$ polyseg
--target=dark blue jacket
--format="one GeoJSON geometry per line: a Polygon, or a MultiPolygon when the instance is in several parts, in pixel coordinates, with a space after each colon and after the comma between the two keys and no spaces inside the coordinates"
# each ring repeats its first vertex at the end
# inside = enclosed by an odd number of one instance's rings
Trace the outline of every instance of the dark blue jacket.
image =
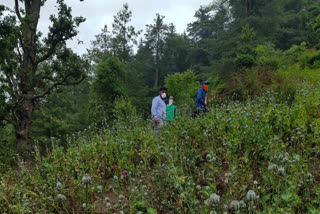
{"type": "Polygon", "coordinates": [[[197,90],[195,98],[195,110],[200,110],[200,109],[204,111],[206,111],[205,97],[207,92],[202,88],[201,88],[197,90]]]}

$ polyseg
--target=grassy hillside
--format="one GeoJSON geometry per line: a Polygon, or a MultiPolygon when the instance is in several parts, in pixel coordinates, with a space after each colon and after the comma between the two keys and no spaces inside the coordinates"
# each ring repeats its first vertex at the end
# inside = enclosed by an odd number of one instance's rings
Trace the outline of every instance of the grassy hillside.
{"type": "Polygon", "coordinates": [[[81,213],[85,212],[118,213],[218,213],[226,212],[235,213],[319,213],[320,193],[320,93],[318,87],[305,82],[296,91],[291,101],[280,102],[279,94],[267,91],[259,98],[248,100],[244,103],[230,101],[211,107],[209,114],[194,120],[187,115],[183,115],[172,124],[165,127],[159,139],[155,138],[149,123],[136,117],[126,118],[118,118],[112,125],[104,127],[91,127],[76,136],[71,136],[69,148],[53,147],[46,157],[37,154],[36,163],[30,167],[27,163],[19,162],[19,171],[12,170],[2,175],[0,182],[0,213],[81,213]]]}

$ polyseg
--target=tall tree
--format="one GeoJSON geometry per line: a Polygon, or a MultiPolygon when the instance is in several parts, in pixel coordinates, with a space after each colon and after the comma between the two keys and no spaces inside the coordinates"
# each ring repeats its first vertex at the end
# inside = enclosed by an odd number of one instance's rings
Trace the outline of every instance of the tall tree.
{"type": "Polygon", "coordinates": [[[91,108],[95,110],[92,115],[92,120],[99,123],[106,119],[113,119],[112,112],[114,109],[115,100],[122,97],[127,98],[128,94],[127,87],[127,79],[128,75],[127,66],[116,57],[110,57],[102,62],[97,66],[96,73],[93,82],[91,102],[91,108]]]}
{"type": "Polygon", "coordinates": [[[134,27],[130,25],[128,25],[131,20],[132,14],[132,13],[129,9],[128,4],[124,4],[123,9],[118,12],[116,16],[114,16],[114,21],[112,25],[113,29],[112,31],[113,37],[111,41],[112,41],[112,48],[113,56],[115,56],[119,58],[122,62],[128,62],[130,58],[132,55],[132,50],[134,43],[136,46],[137,42],[137,36],[142,32],[140,31],[136,31],[134,27]]]}
{"type": "Polygon", "coordinates": [[[47,36],[41,40],[41,34],[38,30],[38,24],[40,16],[40,11],[46,0],[15,0],[15,14],[10,13],[4,14],[5,7],[1,6],[0,23],[0,41],[1,45],[0,56],[0,76],[2,77],[1,86],[5,91],[7,98],[7,102],[10,106],[5,119],[14,125],[16,130],[17,146],[20,151],[27,151],[30,147],[30,135],[33,117],[33,113],[40,101],[54,89],[60,86],[76,84],[82,81],[85,77],[83,69],[85,66],[80,57],[75,54],[69,49],[65,47],[65,41],[76,36],[78,32],[77,27],[86,20],[82,17],[77,17],[73,18],[71,14],[71,8],[66,5],[63,0],[57,0],[57,4],[58,14],[50,16],[51,25],[47,36]],[[23,8],[20,7],[19,3],[23,3],[23,8]]]}
{"type": "Polygon", "coordinates": [[[110,33],[108,30],[107,25],[105,25],[100,34],[96,35],[95,36],[95,40],[91,41],[91,43],[92,47],[86,51],[88,51],[87,57],[88,55],[89,60],[93,63],[95,67],[101,62],[105,60],[109,57],[112,56],[112,49],[111,40],[112,38],[110,33]]]}
{"type": "Polygon", "coordinates": [[[145,36],[146,40],[145,44],[152,52],[153,59],[154,63],[155,71],[154,88],[158,88],[159,83],[160,63],[164,55],[163,49],[164,47],[166,35],[168,31],[168,25],[163,22],[165,21],[163,21],[165,17],[160,15],[161,14],[156,14],[156,18],[154,20],[154,24],[146,25],[146,27],[147,27],[145,36]]]}

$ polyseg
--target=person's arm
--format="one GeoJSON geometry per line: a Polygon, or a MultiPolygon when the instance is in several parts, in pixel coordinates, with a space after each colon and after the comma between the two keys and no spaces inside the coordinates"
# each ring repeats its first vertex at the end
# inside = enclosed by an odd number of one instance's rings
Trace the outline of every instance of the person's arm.
{"type": "Polygon", "coordinates": [[[157,122],[158,122],[160,117],[157,113],[157,110],[156,112],[157,107],[159,104],[158,100],[155,98],[152,100],[152,104],[151,111],[152,117],[156,123],[157,122]]]}

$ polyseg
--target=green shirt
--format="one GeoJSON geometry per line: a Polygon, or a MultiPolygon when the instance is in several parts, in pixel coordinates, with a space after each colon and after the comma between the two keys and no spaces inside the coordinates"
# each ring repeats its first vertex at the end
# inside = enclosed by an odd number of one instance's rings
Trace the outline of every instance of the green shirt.
{"type": "Polygon", "coordinates": [[[172,105],[171,106],[167,104],[166,109],[166,117],[167,121],[172,121],[177,118],[177,110],[176,106],[172,105]]]}

